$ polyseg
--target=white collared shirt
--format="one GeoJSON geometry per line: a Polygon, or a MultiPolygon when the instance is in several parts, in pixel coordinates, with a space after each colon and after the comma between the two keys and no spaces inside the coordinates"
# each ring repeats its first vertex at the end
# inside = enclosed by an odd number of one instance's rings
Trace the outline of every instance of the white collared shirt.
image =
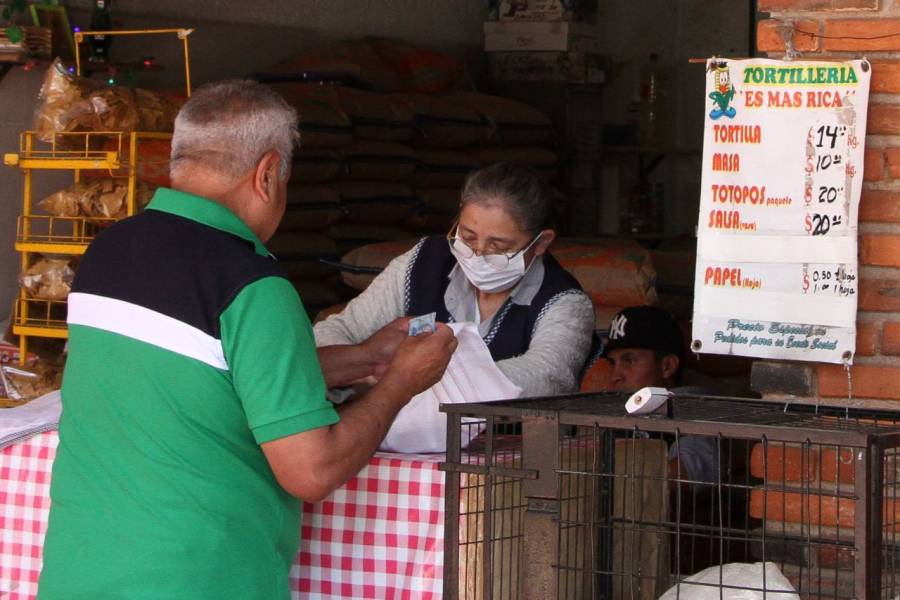
{"type": "MultiPolygon", "coordinates": [[[[482,320],[480,314],[478,302],[477,289],[466,277],[460,266],[456,264],[448,275],[449,283],[444,295],[444,303],[455,322],[473,322],[478,324],[479,334],[483,337],[487,336],[499,312],[494,314],[490,319],[482,320]]],[[[523,277],[512,289],[510,298],[513,303],[525,306],[530,305],[542,285],[545,271],[542,255],[534,259],[523,277]]]]}

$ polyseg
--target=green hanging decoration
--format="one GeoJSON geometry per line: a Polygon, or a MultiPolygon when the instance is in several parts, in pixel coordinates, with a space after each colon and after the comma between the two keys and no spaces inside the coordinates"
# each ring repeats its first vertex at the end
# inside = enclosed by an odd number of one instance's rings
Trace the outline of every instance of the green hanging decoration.
{"type": "Polygon", "coordinates": [[[8,5],[3,8],[2,15],[4,20],[7,24],[4,30],[6,37],[13,43],[18,43],[23,39],[24,35],[22,30],[18,25],[11,23],[14,13],[24,13],[27,6],[26,0],[12,0],[8,5]]]}

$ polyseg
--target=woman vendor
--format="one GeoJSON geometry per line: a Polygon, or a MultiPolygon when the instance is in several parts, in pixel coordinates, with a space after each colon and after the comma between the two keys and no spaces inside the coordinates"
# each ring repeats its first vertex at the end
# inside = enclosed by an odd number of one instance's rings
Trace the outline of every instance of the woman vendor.
{"type": "Polygon", "coordinates": [[[569,393],[578,390],[578,377],[590,349],[594,320],[593,304],[576,281],[547,251],[556,234],[551,225],[555,190],[533,169],[502,162],[469,174],[463,188],[458,219],[447,236],[425,237],[410,251],[394,259],[374,281],[341,312],[314,326],[317,346],[360,343],[396,318],[436,312],[438,322],[475,322],[478,329],[500,370],[523,391],[523,396],[569,393]]]}

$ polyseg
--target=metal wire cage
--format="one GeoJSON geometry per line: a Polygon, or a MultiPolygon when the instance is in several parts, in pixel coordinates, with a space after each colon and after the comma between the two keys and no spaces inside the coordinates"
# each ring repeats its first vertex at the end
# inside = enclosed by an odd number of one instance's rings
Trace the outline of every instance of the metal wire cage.
{"type": "Polygon", "coordinates": [[[624,598],[633,599],[769,598],[892,599],[900,594],[900,495],[898,489],[900,414],[696,396],[676,396],[663,414],[628,416],[622,394],[585,394],[571,397],[447,405],[448,435],[445,541],[445,597],[475,600],[624,598]]]}

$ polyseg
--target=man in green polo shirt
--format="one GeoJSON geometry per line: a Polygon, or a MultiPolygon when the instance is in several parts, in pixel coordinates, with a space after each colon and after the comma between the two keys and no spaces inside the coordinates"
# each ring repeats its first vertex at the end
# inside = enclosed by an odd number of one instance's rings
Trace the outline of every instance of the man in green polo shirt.
{"type": "Polygon", "coordinates": [[[317,356],[310,326],[298,296],[263,244],[274,232],[284,212],[297,115],[276,93],[249,81],[227,81],[200,88],[179,113],[172,142],[172,189],[160,188],[145,211],[99,234],[81,261],[69,300],[69,356],[64,379],[60,439],[51,488],[52,505],[39,590],[41,600],[138,598],[165,599],[231,598],[269,600],[289,597],[288,573],[299,544],[301,500],[319,500],[361,470],[377,447],[398,410],[415,395],[440,379],[456,343],[446,326],[429,335],[407,338],[404,321],[393,322],[363,345],[326,348],[317,356]],[[368,395],[336,410],[325,398],[325,389],[376,373],[381,377],[368,395]]]}

